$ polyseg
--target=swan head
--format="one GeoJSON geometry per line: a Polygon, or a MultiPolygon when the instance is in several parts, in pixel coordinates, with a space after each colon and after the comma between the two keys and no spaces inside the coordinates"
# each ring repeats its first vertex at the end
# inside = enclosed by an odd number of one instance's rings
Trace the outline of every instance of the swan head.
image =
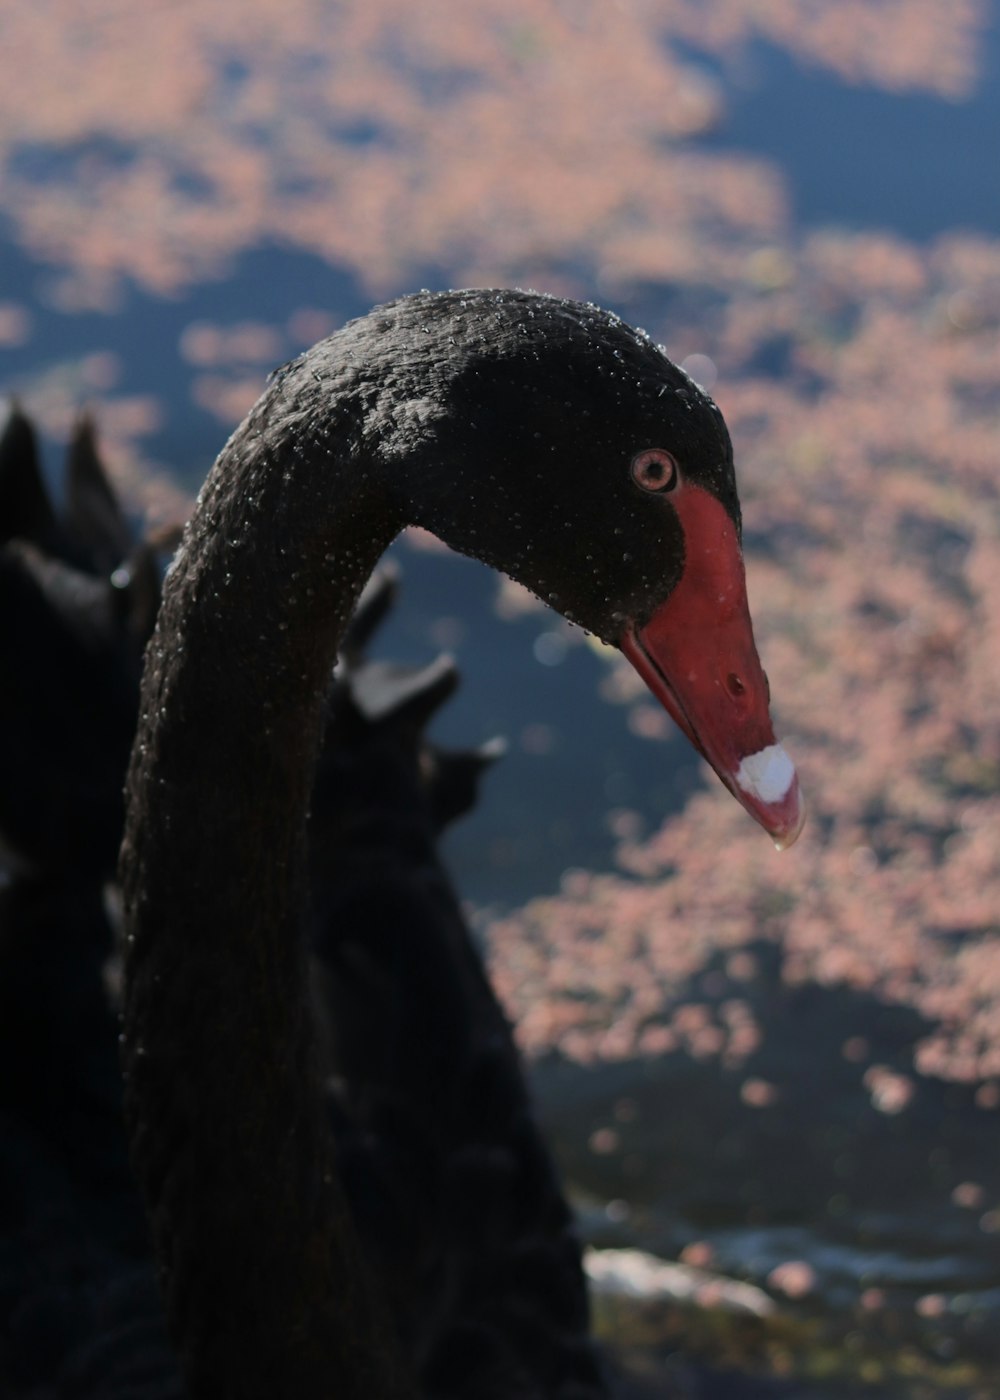
{"type": "Polygon", "coordinates": [[[773,736],[767,681],[754,644],[741,551],[741,522],[730,437],[718,406],[646,335],[596,307],[523,291],[425,293],[392,303],[342,331],[350,363],[379,366],[371,381],[359,384],[367,437],[375,442],[384,482],[402,518],[426,527],[459,551],[475,555],[516,579],[567,617],[621,650],[736,798],[783,847],[801,830],[803,811],[795,768],[773,736]]]}

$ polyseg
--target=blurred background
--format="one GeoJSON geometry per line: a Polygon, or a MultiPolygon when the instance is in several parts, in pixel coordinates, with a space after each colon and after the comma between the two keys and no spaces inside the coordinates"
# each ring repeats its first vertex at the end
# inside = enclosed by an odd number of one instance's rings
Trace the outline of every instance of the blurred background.
{"type": "Polygon", "coordinates": [[[1000,5],[993,0],[382,0],[74,1],[0,5],[0,382],[43,426],[52,469],[80,407],[94,409],[111,469],[135,510],[157,525],[183,516],[215,454],[275,366],[378,300],[420,287],[514,284],[602,302],[648,330],[718,400],[735,438],[751,604],[780,732],[802,771],[811,820],[797,847],[779,857],[616,660],[515,587],[414,532],[393,547],[403,571],[401,606],[379,638],[384,654],[412,662],[454,652],[465,680],[438,733],[449,744],[509,738],[477,813],[450,836],[449,858],[533,1070],[540,1104],[591,1240],[685,1265],[658,1301],[601,1297],[600,1325],[648,1369],[700,1355],[764,1378],[768,1394],[991,1397],[1000,1382],[1000,5]],[[721,1278],[752,1284],[738,1308],[721,1278]]]}

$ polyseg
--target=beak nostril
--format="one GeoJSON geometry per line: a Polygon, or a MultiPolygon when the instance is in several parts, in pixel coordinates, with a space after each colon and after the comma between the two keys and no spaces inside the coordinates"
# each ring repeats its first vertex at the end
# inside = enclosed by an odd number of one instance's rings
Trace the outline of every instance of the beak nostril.
{"type": "Polygon", "coordinates": [[[744,694],[746,688],[742,680],[738,674],[734,673],[729,673],[726,682],[727,688],[730,694],[735,698],[744,694]]]}

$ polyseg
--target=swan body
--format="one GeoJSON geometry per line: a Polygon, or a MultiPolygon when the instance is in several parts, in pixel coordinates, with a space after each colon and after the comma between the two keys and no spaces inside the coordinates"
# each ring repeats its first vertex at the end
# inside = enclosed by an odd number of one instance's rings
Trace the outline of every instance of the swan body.
{"type": "MultiPolygon", "coordinates": [[[[327,713],[309,820],[308,943],[313,955],[314,998],[334,1125],[338,1171],[367,1260],[389,1300],[396,1334],[420,1395],[442,1400],[484,1397],[597,1400],[609,1392],[605,1372],[589,1338],[589,1313],[579,1240],[534,1114],[509,1025],[493,993],[436,849],[440,828],[466,810],[496,746],[462,753],[445,752],[423,737],[425,726],[455,688],[458,673],[445,657],[421,669],[342,658],[327,713]]],[[[366,588],[362,618],[373,608],[366,588]]]]}
{"type": "Polygon", "coordinates": [[[33,426],[14,408],[0,433],[0,770],[0,839],[7,879],[0,875],[0,1376],[2,1394],[109,1400],[142,1393],[180,1397],[180,1383],[151,1269],[142,1206],[129,1170],[122,1124],[117,1018],[103,974],[114,943],[103,891],[113,874],[124,814],[121,789],[137,713],[141,656],[158,604],[159,576],[152,548],[135,540],[97,455],[92,425],[84,419],[73,434],[66,463],[65,509],[56,513],[43,480],[33,426]]]}
{"type": "Polygon", "coordinates": [[[647,338],[593,307],[525,293],[484,291],[407,297],[349,325],[279,372],[211,471],[171,572],[147,662],[139,726],[128,782],[129,813],[121,863],[127,940],[124,1049],[134,1161],[147,1202],[174,1336],[193,1396],[389,1397],[412,1393],[376,1282],[368,1274],[344,1202],[321,1100],[319,1050],[306,1007],[304,959],[296,929],[304,880],[304,827],[327,678],[351,610],[378,557],[404,524],[417,523],[507,572],[634,659],[743,803],[782,841],[793,838],[802,818],[795,779],[769,802],[735,782],[732,768],[773,745],[764,680],[752,641],[739,553],[739,513],[729,440],[719,411],[647,338]],[[637,464],[654,448],[679,467],[665,495],[637,464]],[[206,1184],[226,1208],[205,1210],[206,1184]]]}
{"type": "MultiPolygon", "coordinates": [[[[324,1096],[350,1215],[391,1306],[392,1326],[422,1396],[603,1396],[604,1374],[589,1340],[585,1288],[576,1233],[531,1110],[511,1034],[483,972],[435,849],[440,830],[468,810],[497,747],[451,754],[426,741],[424,727],[458,682],[444,659],[422,670],[366,661],[365,647],[391,601],[392,583],[381,570],[352,618],[325,711],[323,740],[311,798],[306,943],[316,970],[313,1010],[324,1051],[324,1096]]],[[[0,655],[18,672],[0,758],[9,777],[0,806],[0,832],[16,862],[0,901],[0,1062],[9,1068],[0,1085],[0,1389],[4,1394],[101,1400],[180,1396],[184,1391],[150,1263],[139,1200],[126,1168],[116,1061],[118,1023],[103,974],[113,943],[103,896],[110,856],[120,840],[120,808],[100,794],[117,794],[137,708],[139,619],[151,627],[158,577],[134,565],[142,557],[97,457],[90,424],[82,424],[70,447],[65,510],[57,517],[42,479],[32,425],[15,411],[0,439],[0,550],[0,655]]]]}
{"type": "Polygon", "coordinates": [[[159,603],[159,576],[153,549],[134,538],[97,455],[92,424],[83,418],[75,430],[66,460],[66,508],[61,517],[54,511],[42,476],[34,430],[26,416],[14,406],[0,432],[0,653],[11,660],[0,690],[0,729],[8,738],[0,748],[0,831],[16,868],[69,872],[74,867],[109,879],[114,873],[124,813],[121,791],[137,709],[141,661],[159,603]]]}

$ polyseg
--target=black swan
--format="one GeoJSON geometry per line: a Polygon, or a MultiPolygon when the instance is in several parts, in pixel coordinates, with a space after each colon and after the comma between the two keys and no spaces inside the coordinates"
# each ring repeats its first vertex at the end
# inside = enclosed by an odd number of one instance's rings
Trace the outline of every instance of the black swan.
{"type": "Polygon", "coordinates": [[[0,649],[10,662],[0,689],[0,728],[8,737],[0,755],[0,827],[17,863],[33,869],[83,869],[107,879],[114,874],[124,810],[121,789],[135,723],[143,652],[159,606],[159,571],[153,546],[135,539],[97,455],[92,423],[82,418],[71,439],[65,470],[66,511],[58,517],[42,478],[35,432],[28,418],[14,406],[0,436],[0,649]]]}
{"type": "MultiPolygon", "coordinates": [[[[426,741],[423,728],[458,683],[454,667],[442,661],[421,670],[365,661],[364,649],[393,597],[392,580],[381,570],[351,621],[330,695],[311,805],[309,938],[320,973],[313,1009],[327,1052],[327,1100],[351,1214],[391,1301],[394,1323],[423,1395],[600,1396],[605,1376],[589,1340],[586,1294],[577,1240],[548,1155],[533,1119],[516,1051],[436,854],[436,835],[472,805],[479,779],[497,748],[450,753],[426,741]],[[350,861],[329,862],[330,846],[349,849],[350,861]]],[[[65,837],[48,850],[30,831],[45,832],[55,794],[8,787],[0,814],[0,836],[21,853],[0,903],[0,1157],[0,1388],[6,1393],[87,1397],[180,1396],[181,1385],[151,1273],[139,1203],[126,1170],[115,1059],[117,1024],[100,976],[112,942],[101,892],[118,827],[92,783],[78,790],[67,774],[65,837]],[[96,844],[86,839],[93,822],[110,828],[96,844]],[[27,803],[42,816],[26,825],[20,814],[27,803]]],[[[41,477],[33,429],[17,412],[0,438],[0,536],[19,533],[6,562],[38,586],[27,614],[23,592],[0,589],[0,659],[18,667],[17,705],[0,739],[0,767],[15,749],[26,771],[41,772],[49,761],[54,726],[76,736],[89,766],[117,793],[138,697],[134,647],[120,651],[135,611],[113,605],[134,586],[127,569],[115,568],[117,588],[104,575],[123,548],[137,549],[95,453],[91,426],[82,424],[70,449],[65,515],[58,520],[41,477]],[[120,742],[102,745],[87,724],[88,708],[102,714],[120,742]],[[131,707],[107,707],[106,683],[131,691],[131,707]],[[100,554],[106,533],[87,524],[103,517],[117,526],[110,548],[100,554]],[[75,675],[88,648],[94,652],[82,687],[75,675]],[[94,565],[92,577],[67,564],[67,557],[94,565]],[[80,492],[93,486],[95,501],[84,510],[80,492]]]]}
{"type": "Polygon", "coordinates": [[[437,833],[472,804],[479,778],[496,753],[494,745],[467,752],[446,752],[423,738],[423,728],[458,683],[454,665],[443,658],[422,669],[370,662],[341,664],[329,705],[309,818],[308,924],[318,983],[314,1006],[325,1061],[333,1075],[331,1097],[339,1171],[368,1262],[388,1296],[400,1343],[421,1395],[451,1400],[472,1396],[596,1398],[606,1394],[606,1377],[589,1339],[589,1312],[578,1238],[533,1112],[511,1031],[488,981],[437,852],[437,833]]]}
{"type": "MultiPolygon", "coordinates": [[[[0,777],[0,1032],[0,1388],[3,1394],[127,1396],[129,1390],[110,1381],[117,1367],[100,1343],[115,1335],[114,1348],[134,1365],[136,1346],[124,1339],[133,1321],[144,1332],[158,1307],[143,1212],[129,1169],[122,1124],[117,1018],[103,974],[115,940],[105,901],[105,883],[113,877],[124,814],[121,790],[137,714],[142,653],[159,605],[159,570],[153,546],[135,539],[97,455],[92,423],[79,422],[67,455],[64,511],[57,515],[43,481],[34,429],[15,407],[0,434],[0,777]],[[66,1391],[46,1386],[69,1356],[77,1361],[66,1391]],[[83,1371],[91,1364],[99,1381],[91,1389],[83,1371]]],[[[161,1323],[160,1372],[177,1371],[161,1323]]]]}
{"type": "Polygon", "coordinates": [[[282,369],[218,458],[172,567],[147,660],[121,864],[126,930],[125,1077],[133,1156],[150,1215],[171,1327],[192,1396],[380,1397],[413,1394],[388,1322],[388,1301],[367,1269],[341,1191],[320,1086],[321,1052],[308,1014],[305,960],[296,933],[305,873],[305,824],[328,675],[351,610],[379,556],[404,524],[415,523],[510,574],[627,655],[732,791],[780,844],[795,839],[802,817],[795,770],[774,739],[746,603],[731,443],[717,408],[648,338],[594,307],[515,291],[422,294],[378,308],[282,369]]]}
{"type": "MultiPolygon", "coordinates": [[[[81,420],[71,440],[66,469],[66,512],[58,519],[42,478],[33,427],[15,407],[0,434],[0,649],[4,678],[0,693],[0,843],[10,875],[0,895],[4,972],[0,995],[0,1034],[30,1074],[2,1076],[3,1102],[20,1093],[35,1114],[47,1113],[55,1130],[66,1132],[71,1108],[86,1113],[78,1046],[94,1045],[94,1037],[76,1033],[74,1009],[95,1003],[86,990],[112,946],[103,900],[103,883],[113,877],[124,815],[121,789],[137,713],[142,652],[152,628],[159,599],[158,571],[151,548],[134,539],[98,458],[91,423],[81,420]],[[68,1039],[57,1046],[51,1031],[61,1026],[68,1039]],[[44,1000],[61,999],[47,1015],[40,1011],[44,1000]],[[80,1079],[69,1076],[75,1062],[80,1079]]],[[[105,1049],[113,1076],[117,1033],[113,1029],[105,1049]]]]}

